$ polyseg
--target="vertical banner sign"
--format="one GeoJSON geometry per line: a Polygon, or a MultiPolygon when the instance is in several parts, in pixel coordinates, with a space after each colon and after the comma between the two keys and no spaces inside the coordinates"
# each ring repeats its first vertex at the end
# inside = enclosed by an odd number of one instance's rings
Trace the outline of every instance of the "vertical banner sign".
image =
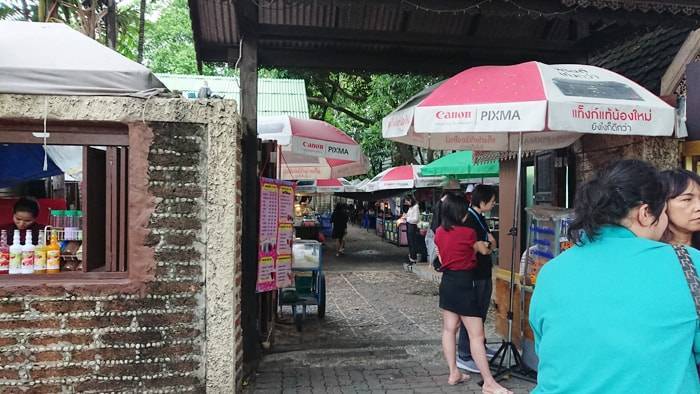
{"type": "Polygon", "coordinates": [[[288,182],[265,178],[260,178],[260,222],[258,256],[258,271],[256,292],[265,292],[275,290],[282,287],[289,287],[293,285],[293,276],[291,264],[293,233],[294,186],[293,182],[288,182]]]}
{"type": "Polygon", "coordinates": [[[295,192],[294,187],[294,183],[290,182],[278,181],[279,187],[279,203],[278,207],[279,219],[277,251],[277,274],[276,279],[278,288],[291,287],[294,285],[294,277],[292,271],[292,261],[293,221],[294,197],[295,192]]]}
{"type": "Polygon", "coordinates": [[[261,178],[260,183],[260,210],[259,215],[260,219],[259,234],[258,261],[258,274],[256,292],[265,292],[277,289],[275,277],[275,267],[277,243],[278,217],[278,187],[274,180],[265,178],[261,178]]]}

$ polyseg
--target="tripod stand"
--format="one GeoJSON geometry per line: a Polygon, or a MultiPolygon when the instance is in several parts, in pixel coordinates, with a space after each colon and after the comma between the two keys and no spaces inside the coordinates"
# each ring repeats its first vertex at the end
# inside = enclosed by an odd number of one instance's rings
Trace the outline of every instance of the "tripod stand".
{"type": "Polygon", "coordinates": [[[513,321],[513,306],[515,287],[515,264],[517,253],[516,243],[518,239],[518,232],[521,197],[522,149],[522,141],[523,137],[522,132],[519,135],[516,175],[516,188],[514,210],[512,226],[508,234],[512,237],[511,251],[509,298],[507,316],[507,336],[490,362],[491,369],[498,365],[494,378],[498,380],[500,378],[514,377],[535,383],[537,381],[531,377],[532,371],[523,364],[522,358],[516,346],[512,341],[513,321]]]}

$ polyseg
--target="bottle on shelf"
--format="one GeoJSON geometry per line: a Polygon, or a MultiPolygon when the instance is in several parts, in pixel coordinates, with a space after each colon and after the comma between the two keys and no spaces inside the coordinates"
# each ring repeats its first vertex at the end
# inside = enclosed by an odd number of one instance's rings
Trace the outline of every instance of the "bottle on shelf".
{"type": "Polygon", "coordinates": [[[22,255],[21,274],[33,274],[34,270],[34,258],[35,246],[33,242],[32,230],[26,230],[25,241],[22,245],[22,255]]]}
{"type": "Polygon", "coordinates": [[[22,266],[22,247],[20,244],[20,234],[19,230],[14,230],[13,239],[12,245],[9,248],[10,261],[9,262],[9,274],[20,274],[22,266]]]}
{"type": "Polygon", "coordinates": [[[10,258],[9,247],[7,240],[7,231],[3,229],[0,233],[0,275],[9,273],[9,262],[10,258]]]}
{"type": "Polygon", "coordinates": [[[45,241],[45,230],[40,230],[39,234],[38,243],[35,249],[34,254],[34,273],[41,274],[46,273],[47,261],[47,247],[45,241]]]}
{"type": "Polygon", "coordinates": [[[51,274],[60,273],[60,247],[58,243],[58,236],[56,230],[52,231],[49,245],[47,247],[47,260],[46,273],[51,274]]]}

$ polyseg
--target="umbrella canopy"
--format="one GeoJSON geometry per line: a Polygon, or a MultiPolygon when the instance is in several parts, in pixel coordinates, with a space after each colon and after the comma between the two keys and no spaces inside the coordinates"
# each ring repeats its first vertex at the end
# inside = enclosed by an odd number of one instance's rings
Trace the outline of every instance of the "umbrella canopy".
{"type": "Polygon", "coordinates": [[[493,177],[499,177],[499,166],[498,162],[493,162],[474,164],[472,151],[460,151],[445,156],[423,167],[420,173],[423,176],[448,176],[463,179],[493,177]]]}
{"type": "Polygon", "coordinates": [[[326,122],[309,119],[300,119],[287,116],[259,117],[258,124],[258,136],[264,140],[273,140],[282,146],[280,161],[281,179],[328,179],[362,174],[366,173],[369,167],[369,163],[358,144],[349,136],[326,122]]]}
{"type": "Polygon", "coordinates": [[[608,70],[588,65],[546,65],[535,61],[511,66],[487,66],[468,69],[443,82],[414,104],[410,104],[388,115],[383,121],[383,136],[391,140],[434,149],[454,149],[496,151],[518,151],[518,132],[524,132],[522,150],[556,149],[570,145],[583,133],[624,135],[669,136],[673,133],[675,117],[674,109],[644,88],[624,77],[608,70]]]}
{"type": "Polygon", "coordinates": [[[144,66],[125,57],[62,23],[47,23],[0,21],[0,53],[6,55],[0,57],[0,93],[72,95],[124,95],[147,97],[165,90],[165,86],[144,66]]]}
{"type": "Polygon", "coordinates": [[[331,179],[303,180],[298,181],[295,189],[298,194],[323,194],[330,193],[345,192],[347,187],[351,186],[350,182],[342,178],[335,178],[331,179]]]}
{"type": "Polygon", "coordinates": [[[405,189],[435,187],[440,187],[444,177],[423,177],[419,175],[422,166],[416,165],[405,165],[387,169],[376,176],[364,186],[365,191],[374,192],[382,190],[405,189]]]}

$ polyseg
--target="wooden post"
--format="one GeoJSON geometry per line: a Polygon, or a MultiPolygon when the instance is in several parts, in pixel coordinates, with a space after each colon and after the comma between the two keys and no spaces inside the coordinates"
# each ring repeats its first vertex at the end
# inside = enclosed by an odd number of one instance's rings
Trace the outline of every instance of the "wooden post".
{"type": "MultiPolygon", "coordinates": [[[[259,184],[257,176],[259,146],[257,136],[257,85],[258,81],[257,66],[257,41],[255,37],[245,36],[242,40],[241,56],[239,61],[240,71],[240,104],[243,130],[242,147],[242,217],[243,221],[242,246],[242,259],[241,320],[243,335],[244,368],[248,365],[254,365],[261,356],[259,336],[257,325],[258,321],[258,298],[256,292],[259,199],[259,184]]],[[[231,50],[230,58],[236,57],[229,63],[233,65],[238,58],[238,51],[231,50]]]]}

